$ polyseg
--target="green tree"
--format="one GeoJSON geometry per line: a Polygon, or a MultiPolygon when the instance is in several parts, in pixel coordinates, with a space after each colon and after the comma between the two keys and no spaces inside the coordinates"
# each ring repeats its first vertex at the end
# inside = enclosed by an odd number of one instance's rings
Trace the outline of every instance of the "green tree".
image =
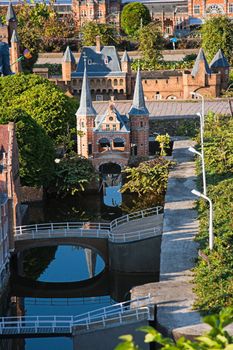
{"type": "Polygon", "coordinates": [[[128,167],[122,172],[126,173],[126,178],[128,181],[122,186],[121,191],[123,193],[127,191],[137,193],[139,197],[146,194],[161,194],[165,192],[167,184],[169,166],[173,163],[162,158],[157,158],[149,161],[141,162],[138,167],[128,167]]]}
{"type": "MultiPolygon", "coordinates": [[[[210,331],[202,336],[196,337],[195,341],[190,340],[183,337],[180,338],[176,341],[170,338],[166,338],[162,336],[159,332],[152,327],[148,326],[141,327],[138,329],[145,333],[146,333],[145,339],[145,343],[155,343],[159,344],[161,349],[172,350],[183,350],[187,349],[192,350],[206,350],[210,349],[217,350],[215,349],[233,350],[233,337],[226,331],[225,327],[233,323],[233,308],[227,308],[220,311],[219,315],[211,315],[204,317],[203,321],[211,327],[210,331]]],[[[119,338],[123,341],[113,350],[139,350],[139,347],[135,344],[131,335],[124,335],[119,338]]]]}
{"type": "Polygon", "coordinates": [[[77,102],[74,100],[68,97],[58,88],[51,82],[41,77],[34,75],[18,74],[14,76],[8,76],[0,79],[0,100],[2,107],[7,106],[11,106],[20,108],[33,118],[46,132],[51,137],[56,141],[60,141],[62,137],[66,135],[67,131],[67,123],[70,128],[75,127],[75,113],[77,109],[77,102]]]}
{"type": "Polygon", "coordinates": [[[85,187],[95,178],[95,171],[91,162],[91,161],[83,157],[74,154],[72,155],[66,156],[62,159],[57,160],[56,165],[56,183],[57,193],[62,195],[73,194],[77,192],[84,191],[85,187]]]}
{"type": "Polygon", "coordinates": [[[105,24],[100,24],[93,22],[88,22],[83,25],[81,29],[82,41],[82,45],[85,46],[89,46],[96,45],[96,36],[100,35],[100,40],[102,45],[116,45],[117,43],[117,39],[116,35],[117,35],[115,28],[113,26],[105,24]]]}
{"type": "Polygon", "coordinates": [[[148,24],[151,20],[149,10],[144,4],[137,2],[133,2],[126,5],[125,5],[122,11],[121,16],[121,26],[125,33],[132,36],[137,34],[138,29],[143,25],[143,26],[148,24]]]}
{"type": "Polygon", "coordinates": [[[170,137],[167,133],[164,135],[157,135],[155,139],[155,140],[159,142],[160,146],[160,155],[162,156],[166,156],[167,154],[166,150],[167,151],[169,149],[170,145],[170,137]]]}
{"type": "Polygon", "coordinates": [[[163,47],[163,39],[162,35],[161,30],[158,24],[154,23],[149,23],[149,24],[143,27],[139,30],[139,50],[144,60],[152,65],[155,65],[162,57],[161,51],[163,47]]]}
{"type": "Polygon", "coordinates": [[[232,62],[233,38],[233,25],[231,21],[228,17],[224,16],[215,16],[206,20],[204,24],[202,25],[201,30],[202,42],[202,46],[206,54],[209,61],[211,60],[219,49],[222,49],[228,60],[232,62]]]}
{"type": "Polygon", "coordinates": [[[22,185],[35,186],[41,186],[48,187],[53,178],[54,172],[54,159],[55,151],[51,140],[40,126],[24,111],[16,107],[7,107],[1,106],[0,111],[0,124],[5,124],[11,121],[15,122],[16,128],[16,134],[19,150],[19,168],[21,183],[22,185]]]}

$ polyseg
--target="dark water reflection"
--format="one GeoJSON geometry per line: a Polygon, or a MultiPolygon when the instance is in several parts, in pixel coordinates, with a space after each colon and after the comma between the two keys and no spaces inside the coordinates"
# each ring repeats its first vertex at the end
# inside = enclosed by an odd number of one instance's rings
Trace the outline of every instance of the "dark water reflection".
{"type": "MultiPolygon", "coordinates": [[[[76,315],[106,306],[116,302],[125,301],[129,296],[129,291],[133,286],[158,280],[158,276],[154,274],[119,274],[105,269],[103,275],[104,263],[98,254],[94,257],[91,249],[78,249],[71,246],[61,246],[57,247],[36,248],[23,254],[28,263],[21,265],[18,272],[21,276],[25,275],[30,279],[26,289],[17,287],[17,276],[12,275],[11,287],[14,298],[14,305],[12,314],[23,315],[76,315]],[[79,287],[73,289],[67,298],[69,287],[72,281],[78,281],[85,284],[85,279],[95,276],[90,281],[97,279],[97,284],[92,287],[88,285],[87,292],[79,287]],[[59,297],[58,289],[55,297],[52,290],[50,294],[49,286],[47,282],[63,282],[62,292],[66,294],[59,297]],[[41,290],[37,289],[34,284],[41,280],[41,290]],[[47,292],[48,296],[40,295],[41,291],[47,292]],[[98,276],[103,274],[102,281],[98,276]]],[[[31,203],[28,212],[27,223],[61,222],[68,221],[110,221],[124,214],[119,207],[113,207],[103,204],[103,193],[97,193],[74,196],[61,199],[49,196],[43,202],[31,203]]],[[[9,350],[73,350],[71,338],[38,338],[34,339],[19,340],[17,344],[11,341],[0,342],[0,349],[9,350]]],[[[127,205],[132,200],[132,196],[128,202],[124,194],[123,203],[127,205]]]]}
{"type": "Polygon", "coordinates": [[[26,276],[35,280],[43,282],[73,282],[85,280],[93,277],[103,271],[105,265],[103,259],[96,253],[90,249],[77,246],[70,246],[62,245],[57,247],[43,247],[30,249],[29,251],[24,252],[23,269],[26,276]],[[36,256],[41,258],[36,260],[37,264],[35,262],[35,258],[36,256]],[[50,251],[50,257],[46,255],[50,251]],[[39,275],[38,272],[42,272],[39,275]]]}

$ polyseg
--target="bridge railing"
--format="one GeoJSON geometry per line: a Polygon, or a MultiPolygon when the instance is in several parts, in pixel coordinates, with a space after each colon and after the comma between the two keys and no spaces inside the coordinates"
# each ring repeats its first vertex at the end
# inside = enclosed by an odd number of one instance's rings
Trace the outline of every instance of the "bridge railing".
{"type": "Polygon", "coordinates": [[[163,207],[161,206],[156,206],[158,207],[154,207],[146,209],[131,213],[128,214],[120,217],[110,222],[110,229],[112,230],[118,226],[133,220],[135,220],[143,218],[154,215],[157,215],[163,212],[163,207]]]}
{"type": "Polygon", "coordinates": [[[73,232],[76,233],[81,230],[85,231],[86,230],[90,230],[99,231],[103,230],[106,231],[110,230],[110,223],[105,223],[83,222],[63,222],[61,223],[48,223],[38,224],[19,226],[15,226],[15,232],[14,230],[15,236],[29,234],[35,234],[35,236],[38,232],[40,235],[44,233],[43,232],[47,235],[50,233],[55,232],[59,235],[59,232],[63,232],[63,237],[65,232],[69,233],[69,234],[73,232]]]}
{"type": "Polygon", "coordinates": [[[109,236],[109,240],[115,243],[123,243],[136,241],[141,240],[152,237],[161,235],[162,233],[162,229],[157,227],[153,228],[151,228],[143,230],[131,232],[123,233],[116,233],[110,232],[109,236]]]}
{"type": "Polygon", "coordinates": [[[89,329],[91,325],[99,324],[105,328],[106,323],[117,322],[123,323],[132,318],[137,319],[145,318],[149,320],[151,317],[150,313],[151,301],[150,295],[135,299],[94,310],[87,313],[76,316],[20,316],[0,317],[0,334],[19,334],[54,333],[72,333],[73,327],[77,327],[81,329],[89,329]]]}

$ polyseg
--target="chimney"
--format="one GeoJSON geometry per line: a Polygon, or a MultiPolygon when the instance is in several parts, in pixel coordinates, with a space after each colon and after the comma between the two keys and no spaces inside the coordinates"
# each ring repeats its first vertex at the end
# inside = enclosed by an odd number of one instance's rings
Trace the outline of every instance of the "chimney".
{"type": "Polygon", "coordinates": [[[98,34],[96,37],[96,52],[99,53],[100,53],[101,49],[100,37],[98,34]]]}

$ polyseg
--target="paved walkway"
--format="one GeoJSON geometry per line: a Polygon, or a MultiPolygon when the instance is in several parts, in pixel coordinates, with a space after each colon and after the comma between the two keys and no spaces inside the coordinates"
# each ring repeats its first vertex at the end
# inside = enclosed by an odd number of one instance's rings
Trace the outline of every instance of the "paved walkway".
{"type": "Polygon", "coordinates": [[[163,219],[163,214],[159,214],[157,215],[149,216],[145,218],[141,218],[137,220],[133,220],[128,222],[124,224],[122,224],[112,230],[112,232],[116,234],[118,233],[122,234],[125,233],[129,233],[147,230],[155,228],[161,228],[161,232],[162,231],[163,219]]]}
{"type": "Polygon", "coordinates": [[[173,157],[177,164],[174,169],[170,171],[167,192],[165,200],[163,233],[161,246],[160,271],[160,282],[137,287],[132,290],[132,298],[146,294],[151,293],[154,301],[157,305],[157,318],[158,328],[177,339],[182,335],[191,338],[209,329],[201,323],[200,313],[191,310],[195,297],[192,291],[193,287],[192,282],[192,274],[191,270],[194,266],[197,255],[197,244],[193,241],[198,231],[198,223],[196,219],[197,215],[195,208],[195,199],[191,192],[195,185],[195,163],[193,162],[192,155],[188,150],[188,146],[194,146],[194,142],[190,140],[179,140],[174,143],[173,157]]]}

